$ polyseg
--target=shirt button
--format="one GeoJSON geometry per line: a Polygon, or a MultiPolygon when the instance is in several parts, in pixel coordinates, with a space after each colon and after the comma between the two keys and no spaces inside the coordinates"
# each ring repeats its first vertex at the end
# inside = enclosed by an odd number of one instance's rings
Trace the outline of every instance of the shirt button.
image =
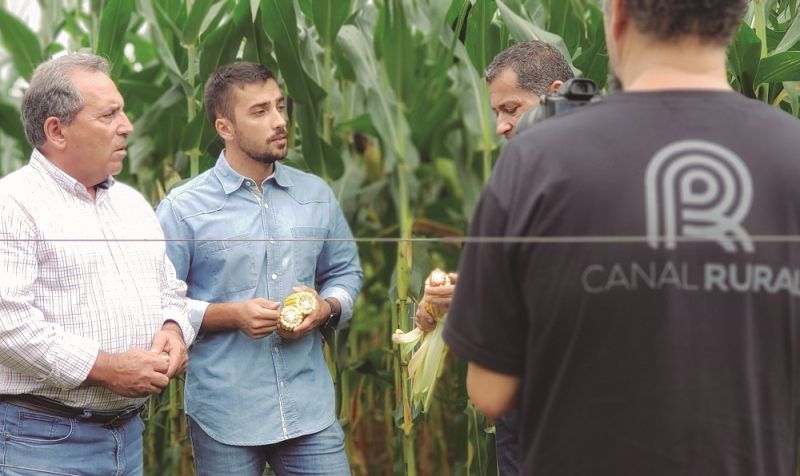
{"type": "Polygon", "coordinates": [[[264,208],[266,208],[264,209],[269,208],[268,204],[266,203],[264,203],[264,208]]]}
{"type": "Polygon", "coordinates": [[[269,243],[274,245],[275,243],[275,241],[273,240],[269,240],[269,243]]]}
{"type": "Polygon", "coordinates": [[[276,280],[278,276],[276,276],[278,275],[274,273],[271,275],[271,279],[276,280]]]}

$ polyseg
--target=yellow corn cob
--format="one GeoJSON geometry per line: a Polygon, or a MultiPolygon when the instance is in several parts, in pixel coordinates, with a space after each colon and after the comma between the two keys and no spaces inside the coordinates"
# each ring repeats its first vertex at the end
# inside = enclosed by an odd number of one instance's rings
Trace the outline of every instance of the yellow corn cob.
{"type": "MultiPolygon", "coordinates": [[[[452,284],[450,279],[447,273],[437,268],[432,271],[430,275],[426,280],[425,285],[433,287],[448,285],[452,284]]],[[[444,310],[439,307],[428,302],[425,302],[424,305],[426,310],[432,317],[438,321],[440,319],[445,315],[444,310]]]]}
{"type": "Polygon", "coordinates": [[[288,295],[284,301],[280,314],[278,325],[281,329],[288,331],[294,331],[302,322],[304,318],[316,310],[317,304],[316,296],[311,291],[301,291],[288,295]]]}

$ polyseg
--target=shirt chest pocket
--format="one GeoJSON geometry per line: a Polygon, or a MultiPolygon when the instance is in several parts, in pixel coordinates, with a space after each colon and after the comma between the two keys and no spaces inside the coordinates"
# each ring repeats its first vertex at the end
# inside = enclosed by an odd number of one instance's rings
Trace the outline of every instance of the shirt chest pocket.
{"type": "Polygon", "coordinates": [[[220,240],[205,242],[198,246],[198,267],[197,271],[203,273],[205,279],[211,280],[212,284],[210,288],[211,294],[215,297],[232,294],[254,289],[257,285],[258,275],[258,267],[263,258],[256,256],[256,248],[251,236],[247,234],[241,234],[220,240]]]}
{"type": "Polygon", "coordinates": [[[318,260],[323,248],[324,240],[328,234],[327,228],[309,227],[292,227],[291,230],[293,241],[293,256],[295,275],[299,283],[310,287],[314,287],[314,279],[318,260]]]}

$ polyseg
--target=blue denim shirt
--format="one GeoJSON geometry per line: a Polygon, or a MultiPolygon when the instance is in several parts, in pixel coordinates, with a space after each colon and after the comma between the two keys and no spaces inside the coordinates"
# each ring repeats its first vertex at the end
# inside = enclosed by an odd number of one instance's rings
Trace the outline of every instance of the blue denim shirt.
{"type": "MultiPolygon", "coordinates": [[[[158,207],[157,214],[168,240],[191,240],[167,242],[167,252],[176,269],[178,278],[186,281],[192,309],[192,323],[198,331],[208,303],[243,301],[257,297],[280,302],[299,284],[317,288],[323,297],[335,297],[342,305],[340,327],[351,319],[353,303],[363,279],[355,243],[349,240],[320,242],[319,238],[351,238],[352,234],[332,191],[322,179],[276,162],[275,173],[261,184],[261,191],[252,180],[241,176],[230,167],[223,152],[214,167],[171,192],[158,207]]],[[[185,388],[185,411],[212,437],[222,443],[241,446],[269,444],[317,432],[328,427],[336,419],[332,380],[323,357],[321,333],[317,330],[297,340],[284,339],[275,333],[256,341],[237,329],[221,332],[199,334],[191,348],[185,388]]]]}

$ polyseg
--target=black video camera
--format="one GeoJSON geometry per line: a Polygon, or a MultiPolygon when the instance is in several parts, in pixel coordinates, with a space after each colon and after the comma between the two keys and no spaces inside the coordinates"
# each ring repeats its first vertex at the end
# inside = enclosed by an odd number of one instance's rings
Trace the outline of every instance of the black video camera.
{"type": "Polygon", "coordinates": [[[522,131],[535,124],[540,122],[545,119],[585,105],[591,102],[599,100],[598,89],[596,85],[592,80],[583,78],[573,78],[563,83],[555,93],[550,93],[542,95],[540,99],[540,104],[535,108],[524,113],[520,118],[516,125],[517,133],[522,131]]]}

